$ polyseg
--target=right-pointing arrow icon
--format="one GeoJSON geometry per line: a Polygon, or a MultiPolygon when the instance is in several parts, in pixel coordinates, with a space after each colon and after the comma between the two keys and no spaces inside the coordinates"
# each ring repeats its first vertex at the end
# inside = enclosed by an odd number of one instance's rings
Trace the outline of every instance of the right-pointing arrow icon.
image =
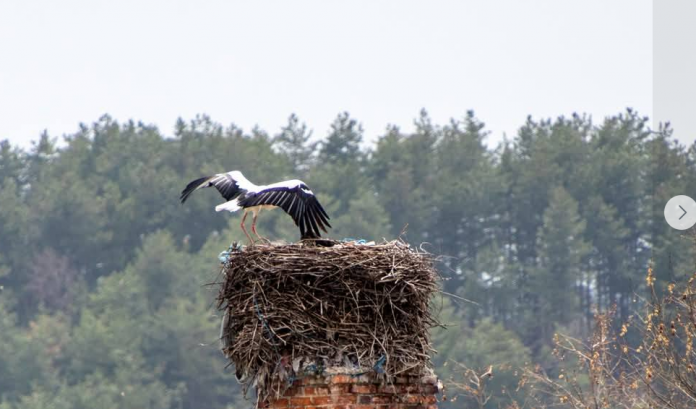
{"type": "Polygon", "coordinates": [[[678,230],[685,230],[690,228],[696,224],[696,201],[689,197],[684,195],[680,195],[672,198],[666,204],[664,211],[664,215],[666,220],[670,226],[678,230]]]}

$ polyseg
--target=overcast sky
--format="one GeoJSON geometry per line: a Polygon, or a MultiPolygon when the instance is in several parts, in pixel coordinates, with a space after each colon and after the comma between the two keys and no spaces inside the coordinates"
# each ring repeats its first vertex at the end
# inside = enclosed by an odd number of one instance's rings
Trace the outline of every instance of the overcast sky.
{"type": "Polygon", "coordinates": [[[319,136],[324,136],[337,113],[346,111],[363,123],[368,141],[383,133],[388,123],[409,131],[420,109],[427,108],[434,120],[441,123],[472,108],[491,132],[490,143],[500,140],[504,132],[512,136],[528,115],[544,118],[580,112],[591,114],[596,121],[632,106],[644,115],[652,116],[652,4],[650,0],[364,1],[122,1],[68,0],[56,1],[0,1],[0,138],[26,146],[46,128],[53,137],[76,131],[79,122],[92,122],[106,112],[119,120],[135,119],[154,124],[170,136],[177,116],[190,119],[201,112],[224,124],[234,123],[247,129],[257,125],[274,134],[294,111],[319,136]]]}

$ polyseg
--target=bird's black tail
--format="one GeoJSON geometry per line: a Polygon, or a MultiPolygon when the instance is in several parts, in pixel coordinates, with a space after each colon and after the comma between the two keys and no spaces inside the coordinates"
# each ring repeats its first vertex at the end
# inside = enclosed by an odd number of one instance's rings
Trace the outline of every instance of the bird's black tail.
{"type": "Polygon", "coordinates": [[[182,204],[186,201],[192,192],[204,186],[204,183],[209,180],[213,176],[207,176],[195,180],[189,183],[181,193],[180,199],[182,204]]]}
{"type": "Polygon", "coordinates": [[[306,234],[301,237],[301,242],[311,246],[324,247],[332,247],[338,243],[337,241],[330,239],[321,238],[321,237],[314,234],[306,234]]]}
{"type": "Polygon", "coordinates": [[[307,240],[318,239],[322,237],[311,230],[307,230],[309,231],[305,231],[301,232],[301,240],[307,240]]]}

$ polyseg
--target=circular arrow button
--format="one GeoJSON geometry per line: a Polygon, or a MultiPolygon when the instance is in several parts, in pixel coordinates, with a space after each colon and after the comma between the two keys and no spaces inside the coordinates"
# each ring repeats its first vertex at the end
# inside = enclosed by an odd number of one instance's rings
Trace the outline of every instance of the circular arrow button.
{"type": "Polygon", "coordinates": [[[685,230],[690,228],[696,224],[696,202],[691,197],[683,195],[672,197],[666,204],[664,211],[665,218],[668,224],[673,228],[679,230],[685,230]]]}

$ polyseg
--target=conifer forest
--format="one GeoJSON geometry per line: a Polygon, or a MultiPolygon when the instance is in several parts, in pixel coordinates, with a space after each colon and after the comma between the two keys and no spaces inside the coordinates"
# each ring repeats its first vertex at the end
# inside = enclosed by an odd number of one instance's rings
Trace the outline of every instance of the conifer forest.
{"type": "MultiPolygon", "coordinates": [[[[313,189],[331,217],[330,237],[381,241],[399,238],[438,257],[442,292],[431,305],[445,328],[432,329],[435,371],[448,388],[441,408],[581,407],[572,392],[558,392],[564,377],[574,377],[575,385],[600,394],[591,385],[618,385],[620,362],[598,382],[596,367],[579,364],[560,352],[595,338],[599,329],[638,347],[656,327],[644,325],[657,316],[652,303],[687,285],[696,268],[696,255],[689,231],[672,230],[663,218],[664,205],[673,195],[696,193],[696,146],[680,145],[669,125],[651,129],[647,118],[630,109],[603,119],[569,113],[551,120],[530,117],[500,143],[491,143],[484,119],[469,111],[445,123],[435,123],[425,110],[415,115],[413,132],[389,126],[378,135],[365,135],[359,119],[341,112],[328,129],[318,129],[291,114],[282,129],[243,129],[203,115],[178,121],[172,131],[164,131],[143,121],[119,122],[107,115],[80,125],[74,133],[60,137],[45,132],[28,148],[0,142],[0,409],[180,408],[241,409],[250,407],[219,349],[220,313],[215,309],[216,281],[220,268],[218,257],[234,240],[246,245],[239,214],[213,211],[223,200],[212,188],[198,193],[183,205],[177,199],[188,182],[205,175],[240,169],[254,183],[267,184],[287,179],[302,179],[313,189]],[[484,387],[471,380],[489,368],[494,372],[484,387]],[[537,397],[531,389],[549,392],[537,397]]],[[[259,216],[258,233],[275,240],[299,241],[298,227],[280,209],[259,216]]],[[[673,332],[683,335],[675,353],[693,360],[688,328],[681,334],[679,305],[674,305],[673,332]]],[[[692,407],[663,384],[650,393],[687,406],[692,407]]],[[[658,378],[659,365],[641,367],[639,379],[658,378]]],[[[683,393],[688,396],[688,380],[696,380],[686,365],[683,393]]],[[[655,345],[667,344],[659,333],[655,345]]],[[[644,362],[659,362],[659,357],[648,357],[644,362]]],[[[604,394],[607,402],[619,395],[604,394]]]]}

